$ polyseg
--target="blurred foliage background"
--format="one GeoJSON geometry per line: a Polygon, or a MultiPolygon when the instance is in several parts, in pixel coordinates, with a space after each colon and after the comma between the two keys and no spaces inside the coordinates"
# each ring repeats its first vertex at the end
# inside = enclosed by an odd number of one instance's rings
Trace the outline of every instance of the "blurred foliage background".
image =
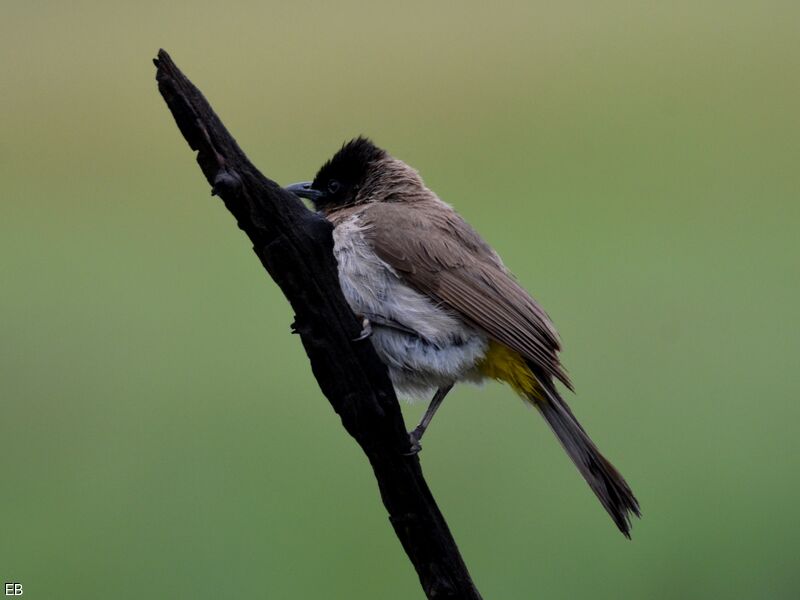
{"type": "MultiPolygon", "coordinates": [[[[628,543],[619,535],[540,419],[501,385],[456,389],[434,422],[421,455],[425,472],[482,593],[487,598],[796,598],[800,579],[799,351],[800,11],[796,2],[341,3],[5,1],[0,26],[0,120],[0,410],[0,580],[23,582],[26,598],[421,598],[415,575],[387,521],[370,468],[319,392],[297,338],[289,334],[292,313],[225,209],[210,191],[157,92],[151,58],[163,46],[203,91],[255,163],[281,184],[306,179],[348,138],[363,133],[419,169],[429,185],[479,229],[555,319],[565,343],[564,359],[579,391],[570,403],[597,442],[631,481],[645,512],[628,543]]],[[[424,408],[404,407],[410,425],[424,408]]]]}

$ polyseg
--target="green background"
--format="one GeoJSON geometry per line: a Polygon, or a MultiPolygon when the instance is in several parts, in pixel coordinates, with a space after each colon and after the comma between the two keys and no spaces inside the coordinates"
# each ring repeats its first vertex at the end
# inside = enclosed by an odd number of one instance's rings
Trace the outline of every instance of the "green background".
{"type": "MultiPolygon", "coordinates": [[[[426,436],[422,467],[485,599],[796,598],[800,584],[800,470],[798,357],[800,353],[800,208],[800,11],[796,2],[441,3],[49,2],[5,0],[0,25],[0,580],[22,582],[26,598],[420,598],[419,583],[387,521],[370,468],[318,389],[298,340],[288,332],[293,315],[231,218],[206,184],[156,90],[151,57],[163,46],[205,93],[254,162],[279,183],[307,179],[343,141],[362,132],[420,170],[429,185],[479,229],[553,317],[565,342],[563,357],[579,392],[570,403],[597,442],[634,487],[645,512],[629,543],[620,536],[537,415],[500,384],[456,389],[426,436]]],[[[403,407],[410,425],[422,412],[420,404],[403,407]]]]}

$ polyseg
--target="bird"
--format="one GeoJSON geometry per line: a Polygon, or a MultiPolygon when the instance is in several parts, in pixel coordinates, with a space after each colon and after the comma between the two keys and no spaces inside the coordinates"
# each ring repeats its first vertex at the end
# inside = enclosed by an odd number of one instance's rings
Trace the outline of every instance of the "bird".
{"type": "Polygon", "coordinates": [[[505,265],[496,251],[451,207],[426,186],[418,171],[374,144],[368,137],[360,136],[346,143],[319,169],[313,180],[289,185],[285,190],[310,201],[316,211],[332,223],[333,249],[343,296],[365,327],[359,339],[368,337],[385,366],[397,394],[408,399],[432,399],[418,426],[409,434],[412,452],[419,452],[421,439],[445,397],[455,384],[497,380],[507,384],[526,402],[536,408],[623,535],[630,539],[632,516],[641,517],[639,503],[625,479],[600,452],[558,391],[556,381],[573,392],[573,386],[559,359],[560,338],[550,318],[505,265]]]}

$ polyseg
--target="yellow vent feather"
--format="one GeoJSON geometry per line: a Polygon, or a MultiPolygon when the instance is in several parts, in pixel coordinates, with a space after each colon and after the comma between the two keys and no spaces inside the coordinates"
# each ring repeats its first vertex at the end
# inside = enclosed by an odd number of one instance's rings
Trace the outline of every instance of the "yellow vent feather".
{"type": "Polygon", "coordinates": [[[498,342],[491,340],[487,351],[483,359],[477,366],[479,372],[485,376],[508,384],[522,397],[529,400],[536,400],[541,399],[537,380],[527,365],[525,359],[517,352],[498,342]]]}

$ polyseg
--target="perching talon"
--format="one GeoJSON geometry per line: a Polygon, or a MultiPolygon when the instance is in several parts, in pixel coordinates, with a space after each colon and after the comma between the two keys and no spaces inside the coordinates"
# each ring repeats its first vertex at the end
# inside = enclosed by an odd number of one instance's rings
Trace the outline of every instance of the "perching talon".
{"type": "Polygon", "coordinates": [[[361,341],[371,336],[373,331],[371,323],[368,318],[362,316],[362,329],[359,336],[352,341],[361,341]]]}
{"type": "Polygon", "coordinates": [[[403,453],[404,456],[413,456],[418,455],[422,448],[419,439],[420,436],[417,429],[409,433],[410,447],[409,452],[403,453]]]}

